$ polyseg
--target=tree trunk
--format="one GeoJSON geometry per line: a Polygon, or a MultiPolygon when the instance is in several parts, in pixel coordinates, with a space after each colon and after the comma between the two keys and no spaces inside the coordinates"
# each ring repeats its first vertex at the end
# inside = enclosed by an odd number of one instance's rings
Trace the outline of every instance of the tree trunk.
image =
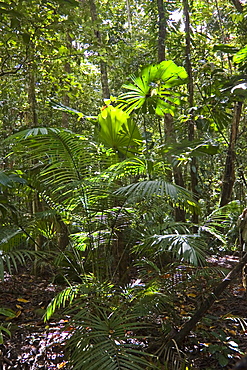
{"type": "MultiPolygon", "coordinates": [[[[173,118],[170,114],[166,114],[164,119],[165,127],[165,134],[166,142],[167,144],[176,142],[175,131],[174,125],[173,118]]],[[[180,166],[173,164],[172,166],[172,170],[169,177],[171,178],[167,179],[171,182],[173,177],[175,184],[181,186],[181,187],[185,187],[182,170],[180,166]]],[[[185,216],[185,211],[179,207],[175,207],[174,211],[175,215],[175,221],[180,222],[184,222],[186,221],[185,216]]],[[[170,160],[171,162],[171,157],[170,160]]]]}
{"type": "Polygon", "coordinates": [[[28,124],[30,126],[36,126],[38,125],[37,108],[36,91],[35,88],[35,75],[33,70],[31,69],[29,73],[28,90],[28,99],[29,105],[28,124]]]}
{"type": "Polygon", "coordinates": [[[236,102],[234,109],[234,114],[231,127],[230,141],[228,147],[227,155],[226,159],[222,185],[222,190],[220,203],[220,207],[221,207],[229,203],[231,199],[234,184],[235,180],[235,161],[236,157],[235,153],[235,149],[237,138],[243,103],[241,102],[236,102]]]}
{"type": "MultiPolygon", "coordinates": [[[[64,127],[68,127],[68,123],[69,117],[68,113],[63,111],[62,114],[62,126],[64,127]]],[[[70,99],[68,95],[68,94],[64,93],[66,94],[63,97],[63,103],[65,106],[69,106],[70,104],[70,99]]],[[[64,68],[64,70],[66,74],[70,74],[71,72],[71,67],[69,62],[66,62],[64,68]]],[[[71,42],[72,42],[71,38],[68,34],[66,35],[67,39],[66,45],[69,50],[71,49],[71,42]]]]}
{"type": "Polygon", "coordinates": [[[158,61],[159,63],[164,60],[165,60],[165,48],[166,30],[166,21],[165,16],[164,5],[163,0],[157,0],[158,14],[158,61]]]}
{"type": "Polygon", "coordinates": [[[128,0],[126,0],[126,7],[127,13],[128,25],[128,29],[131,35],[132,31],[132,16],[131,12],[130,1],[128,0]]]}
{"type": "Polygon", "coordinates": [[[194,314],[191,319],[184,324],[179,332],[172,330],[168,335],[166,339],[166,345],[171,346],[175,343],[178,345],[182,344],[185,338],[190,332],[190,331],[194,329],[196,325],[203,317],[208,310],[219,297],[222,293],[229,285],[236,278],[237,278],[240,273],[247,262],[247,252],[240,261],[229,273],[218,285],[208,297],[202,303],[199,309],[194,314]]]}
{"type": "MultiPolygon", "coordinates": [[[[31,207],[33,207],[32,208],[31,212],[35,219],[36,218],[38,214],[44,211],[43,205],[38,193],[36,192],[34,195],[34,196],[31,207]]],[[[45,241],[45,237],[40,233],[36,233],[34,243],[35,251],[39,251],[42,250],[43,245],[45,241]]],[[[37,259],[35,256],[34,263],[34,269],[35,275],[37,272],[37,259]]]]}
{"type": "MultiPolygon", "coordinates": [[[[164,4],[163,0],[157,0],[158,16],[158,61],[159,63],[165,60],[165,50],[166,28],[166,20],[165,15],[164,4]]],[[[164,121],[164,127],[165,137],[166,143],[172,142],[172,143],[176,142],[175,131],[174,127],[173,118],[170,114],[165,114],[164,121]]],[[[172,176],[176,184],[180,186],[184,187],[183,175],[180,167],[174,165],[170,174],[170,181],[172,181],[172,176]]],[[[175,207],[174,211],[175,213],[175,220],[179,222],[185,222],[185,212],[182,208],[175,207]]],[[[162,138],[161,127],[160,129],[160,135],[162,138]]]]}
{"type": "MultiPolygon", "coordinates": [[[[105,61],[104,61],[100,52],[98,52],[98,53],[100,60],[99,64],[100,66],[101,77],[102,95],[103,101],[104,99],[108,99],[110,98],[110,94],[108,80],[107,65],[105,61]]],[[[89,0],[90,9],[92,22],[93,23],[94,31],[95,36],[98,43],[98,47],[101,48],[102,44],[102,39],[100,30],[98,24],[98,17],[96,5],[94,0],[89,0]]]]}
{"type": "Polygon", "coordinates": [[[67,226],[62,219],[61,216],[57,215],[56,218],[55,224],[55,228],[57,236],[57,241],[58,249],[63,252],[69,243],[69,230],[67,226]]]}
{"type": "Polygon", "coordinates": [[[238,12],[243,13],[244,8],[243,7],[243,6],[239,0],[231,0],[232,4],[234,5],[238,12]]]}
{"type": "MultiPolygon", "coordinates": [[[[190,20],[188,0],[183,0],[183,7],[185,27],[186,43],[185,53],[186,53],[185,57],[186,63],[186,69],[188,76],[189,81],[187,85],[188,93],[188,99],[190,109],[194,106],[194,87],[192,70],[191,59],[191,47],[190,24],[190,20]]],[[[198,199],[198,174],[197,161],[194,156],[191,161],[190,167],[191,185],[191,190],[196,199],[198,199]]],[[[195,126],[193,118],[188,121],[188,137],[189,141],[193,141],[195,137],[195,126]]],[[[194,213],[191,221],[198,225],[198,214],[194,213]]]]}

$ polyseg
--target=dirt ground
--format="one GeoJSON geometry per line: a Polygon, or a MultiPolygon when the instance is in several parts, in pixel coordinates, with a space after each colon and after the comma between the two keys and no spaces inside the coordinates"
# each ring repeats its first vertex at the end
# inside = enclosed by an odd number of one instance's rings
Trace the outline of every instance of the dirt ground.
{"type": "Polygon", "coordinates": [[[5,308],[13,310],[17,316],[9,319],[1,315],[2,320],[1,325],[9,329],[11,333],[11,338],[3,330],[4,342],[0,346],[0,370],[9,370],[16,369],[21,370],[52,369],[66,369],[66,361],[63,353],[64,341],[68,334],[65,330],[65,322],[61,320],[44,323],[43,316],[47,305],[60,289],[56,286],[50,283],[50,278],[41,277],[37,277],[27,272],[22,272],[10,277],[6,275],[5,281],[0,284],[0,308],[5,308]]]}
{"type": "MultiPolygon", "coordinates": [[[[62,288],[50,283],[50,277],[46,276],[36,277],[27,270],[23,270],[12,276],[6,274],[5,281],[0,283],[0,313],[2,308],[11,309],[14,313],[15,317],[10,318],[0,315],[0,325],[10,330],[11,337],[2,330],[3,342],[0,346],[0,370],[6,370],[69,369],[64,352],[65,339],[71,334],[66,331],[66,321],[54,316],[49,323],[44,323],[43,316],[46,308],[51,300],[62,288]]],[[[194,369],[208,370],[213,369],[223,369],[230,370],[241,356],[240,352],[247,353],[247,298],[240,279],[229,287],[214,305],[208,314],[212,318],[210,323],[203,328],[204,323],[199,330],[201,337],[196,334],[195,345],[191,347],[193,340],[192,335],[185,346],[187,350],[191,351],[194,369]],[[225,366],[220,365],[216,355],[209,355],[205,348],[208,344],[219,346],[221,341],[220,337],[215,337],[215,342],[208,343],[203,336],[203,332],[208,334],[210,330],[214,333],[227,332],[226,341],[239,344],[235,354],[231,355],[229,363],[225,366]]],[[[239,259],[227,256],[223,258],[211,261],[212,265],[223,266],[230,269],[239,259]]]]}

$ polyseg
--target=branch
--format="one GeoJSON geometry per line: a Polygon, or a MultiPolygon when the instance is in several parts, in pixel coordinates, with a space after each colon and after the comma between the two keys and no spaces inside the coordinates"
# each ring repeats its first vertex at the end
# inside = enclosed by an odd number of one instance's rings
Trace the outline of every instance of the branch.
{"type": "Polygon", "coordinates": [[[20,64],[18,67],[18,68],[11,70],[5,71],[1,71],[0,73],[0,77],[7,75],[12,75],[17,74],[19,70],[23,67],[23,64],[20,64]]]}
{"type": "Polygon", "coordinates": [[[238,12],[243,13],[243,7],[239,0],[231,0],[232,4],[234,5],[238,12]]]}
{"type": "MultiPolygon", "coordinates": [[[[13,75],[17,74],[20,69],[21,71],[21,69],[27,61],[28,59],[28,48],[29,50],[28,46],[26,49],[26,54],[22,61],[23,62],[20,62],[17,68],[10,70],[8,70],[4,71],[3,68],[3,64],[0,72],[0,77],[7,75],[13,75]]],[[[4,63],[5,62],[1,63],[4,64],[4,63]]]]}
{"type": "Polygon", "coordinates": [[[223,279],[209,296],[209,297],[205,299],[202,303],[200,307],[194,314],[190,320],[185,323],[182,327],[179,332],[175,332],[172,330],[168,335],[166,339],[166,345],[171,347],[174,343],[174,340],[178,345],[183,342],[185,337],[189,334],[191,330],[193,330],[198,322],[202,319],[205,314],[214,303],[228,286],[240,273],[247,262],[247,252],[236,266],[229,272],[227,276],[223,279]]]}

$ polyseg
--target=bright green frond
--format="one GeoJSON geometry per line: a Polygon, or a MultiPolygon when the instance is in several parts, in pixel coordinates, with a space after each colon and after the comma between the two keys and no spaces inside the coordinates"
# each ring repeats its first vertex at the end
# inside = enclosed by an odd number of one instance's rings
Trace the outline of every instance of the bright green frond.
{"type": "Polygon", "coordinates": [[[122,187],[115,192],[116,195],[123,195],[130,201],[147,197],[158,196],[162,197],[166,196],[170,197],[173,202],[178,202],[182,204],[189,209],[190,208],[197,209],[197,205],[193,198],[192,194],[187,190],[177,185],[166,182],[163,180],[147,180],[143,181],[122,187]]]}
{"type": "Polygon", "coordinates": [[[120,107],[130,113],[134,110],[142,109],[143,112],[155,113],[162,116],[166,113],[174,114],[175,106],[180,104],[179,94],[168,89],[185,83],[187,78],[187,74],[184,68],[177,66],[173,61],[164,61],[159,64],[146,66],[142,69],[137,77],[131,76],[132,84],[126,84],[122,87],[128,91],[119,96],[120,107]]]}
{"type": "Polygon", "coordinates": [[[205,251],[206,247],[205,243],[198,233],[193,235],[189,234],[169,234],[167,235],[153,235],[147,243],[156,250],[157,255],[165,251],[171,252],[176,259],[189,263],[196,266],[205,264],[205,251]]]}
{"type": "Polygon", "coordinates": [[[115,151],[120,152],[126,156],[130,155],[132,153],[137,151],[138,147],[142,141],[141,135],[137,126],[127,113],[120,109],[109,106],[103,110],[99,116],[98,119],[100,125],[100,129],[97,133],[97,139],[101,142],[115,151]]]}

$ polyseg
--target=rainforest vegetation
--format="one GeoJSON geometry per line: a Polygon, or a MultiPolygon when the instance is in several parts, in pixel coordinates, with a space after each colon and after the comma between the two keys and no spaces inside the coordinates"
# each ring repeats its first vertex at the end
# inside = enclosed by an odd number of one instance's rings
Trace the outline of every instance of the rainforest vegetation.
{"type": "Polygon", "coordinates": [[[241,277],[247,258],[244,252],[244,234],[236,222],[246,206],[247,180],[246,168],[247,148],[246,111],[247,83],[247,2],[243,0],[6,0],[0,3],[0,262],[1,294],[10,290],[11,278],[26,286],[26,295],[16,296],[17,301],[0,299],[0,367],[6,369],[140,370],[145,369],[231,369],[247,350],[247,303],[241,277]],[[55,288],[53,296],[40,308],[44,333],[49,333],[49,325],[64,320],[59,331],[67,333],[60,362],[40,365],[37,359],[25,367],[28,360],[10,358],[16,332],[23,330],[21,340],[25,340],[28,323],[18,329],[18,320],[32,316],[27,275],[34,279],[42,279],[55,288]]]}

